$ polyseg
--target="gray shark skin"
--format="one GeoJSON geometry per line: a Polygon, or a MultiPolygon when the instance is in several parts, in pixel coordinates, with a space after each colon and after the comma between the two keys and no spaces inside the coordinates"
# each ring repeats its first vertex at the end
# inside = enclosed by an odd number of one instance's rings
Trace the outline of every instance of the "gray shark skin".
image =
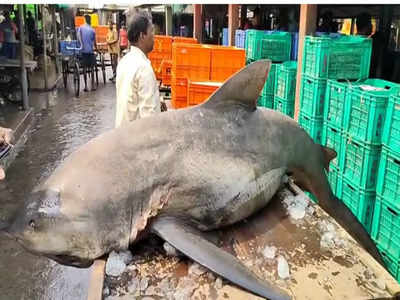
{"type": "Polygon", "coordinates": [[[256,107],[257,99],[267,78],[271,63],[266,59],[249,65],[234,75],[203,104],[192,108],[171,111],[133,122],[127,126],[109,131],[88,142],[69,156],[44,183],[35,189],[10,226],[4,230],[30,252],[46,256],[60,263],[80,267],[87,267],[96,259],[114,250],[126,249],[147,233],[155,233],[194,260],[236,284],[258,295],[271,299],[291,299],[287,293],[256,277],[234,257],[201,237],[201,232],[220,228],[242,220],[265,207],[282,184],[284,174],[291,174],[301,187],[311,192],[317,197],[319,205],[348,231],[381,263],[381,258],[375,246],[362,226],[344,204],[332,195],[325,171],[336,154],[333,150],[315,144],[308,134],[292,119],[276,111],[256,107]]]}

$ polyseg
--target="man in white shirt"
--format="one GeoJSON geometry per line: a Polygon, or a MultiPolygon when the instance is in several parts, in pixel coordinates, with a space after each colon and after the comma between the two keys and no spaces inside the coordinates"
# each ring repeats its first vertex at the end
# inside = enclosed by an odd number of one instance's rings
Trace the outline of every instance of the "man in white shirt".
{"type": "Polygon", "coordinates": [[[142,11],[136,13],[128,19],[128,37],[131,47],[130,51],[121,59],[117,67],[116,84],[117,103],[116,108],[116,120],[115,127],[119,127],[122,125],[160,112],[160,99],[157,81],[149,59],[147,57],[148,53],[152,51],[154,43],[153,26],[151,18],[147,12],[142,11]]]}

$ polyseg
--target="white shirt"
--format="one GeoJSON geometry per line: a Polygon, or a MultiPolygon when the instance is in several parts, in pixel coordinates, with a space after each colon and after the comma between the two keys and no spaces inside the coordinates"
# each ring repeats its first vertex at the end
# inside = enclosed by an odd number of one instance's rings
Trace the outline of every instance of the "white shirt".
{"type": "Polygon", "coordinates": [[[150,60],[146,56],[138,47],[131,46],[131,50],[121,59],[117,66],[116,85],[116,93],[117,97],[116,110],[116,116],[115,127],[119,127],[123,124],[160,112],[160,100],[158,86],[154,72],[152,68],[150,60]]]}

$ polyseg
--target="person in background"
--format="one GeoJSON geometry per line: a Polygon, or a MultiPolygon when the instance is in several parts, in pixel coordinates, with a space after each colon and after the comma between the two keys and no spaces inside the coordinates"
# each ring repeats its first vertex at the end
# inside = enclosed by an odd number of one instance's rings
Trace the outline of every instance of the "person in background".
{"type": "Polygon", "coordinates": [[[11,20],[10,15],[8,11],[3,11],[4,20],[0,25],[0,30],[1,32],[2,30],[4,39],[2,51],[2,55],[7,57],[9,59],[15,59],[16,57],[16,42],[17,42],[16,38],[17,28],[14,22],[11,20]]]}
{"type": "Polygon", "coordinates": [[[135,120],[147,117],[160,112],[160,98],[157,81],[150,61],[147,56],[153,49],[154,43],[153,26],[151,17],[146,11],[138,11],[128,17],[127,28],[128,37],[131,47],[130,51],[121,59],[117,67],[116,84],[116,94],[117,98],[115,127],[119,127],[135,120]]]}
{"type": "Polygon", "coordinates": [[[122,23],[122,25],[120,29],[119,35],[121,56],[122,56],[122,52],[128,48],[128,40],[126,27],[124,23],[122,23]]]}
{"type": "Polygon", "coordinates": [[[378,32],[373,33],[372,31],[373,29],[371,19],[371,15],[367,13],[360,13],[356,18],[357,34],[366,37],[370,37],[372,40],[372,49],[371,58],[370,71],[369,78],[377,78],[379,73],[378,68],[381,68],[380,63],[385,51],[385,45],[387,45],[384,35],[382,33],[378,32]]]}
{"type": "MultiPolygon", "coordinates": [[[[11,141],[13,136],[12,131],[11,129],[7,128],[0,127],[0,146],[2,146],[4,144],[9,144],[11,141]]],[[[0,164],[0,180],[2,180],[5,178],[5,174],[4,170],[0,164]]]]}
{"type": "Polygon", "coordinates": [[[0,18],[0,57],[2,54],[2,50],[4,39],[4,33],[1,27],[1,25],[5,20],[4,16],[1,13],[0,18]]]}
{"type": "MultiPolygon", "coordinates": [[[[84,82],[85,86],[84,91],[88,92],[87,83],[87,72],[95,66],[96,62],[96,57],[94,53],[94,49],[98,50],[97,49],[95,30],[91,26],[91,19],[90,15],[85,15],[85,24],[84,24],[78,28],[78,39],[81,45],[82,49],[81,48],[82,61],[84,76],[84,82]]],[[[94,83],[94,75],[91,79],[92,84],[91,86],[92,90],[95,90],[94,83]]]]}
{"type": "Polygon", "coordinates": [[[35,25],[35,21],[30,10],[29,12],[28,10],[27,14],[26,25],[27,33],[28,31],[29,44],[32,45],[34,44],[35,36],[35,29],[36,31],[35,25]]]}
{"type": "Polygon", "coordinates": [[[333,20],[333,13],[330,11],[326,11],[322,16],[322,22],[320,26],[318,27],[316,31],[318,32],[335,33],[338,31],[338,23],[333,20]]]}
{"type": "Polygon", "coordinates": [[[106,40],[108,47],[108,51],[110,55],[111,60],[111,64],[113,72],[113,76],[109,79],[114,82],[116,75],[116,68],[118,63],[119,47],[118,33],[117,31],[116,24],[110,21],[109,23],[109,27],[107,35],[106,40]]]}

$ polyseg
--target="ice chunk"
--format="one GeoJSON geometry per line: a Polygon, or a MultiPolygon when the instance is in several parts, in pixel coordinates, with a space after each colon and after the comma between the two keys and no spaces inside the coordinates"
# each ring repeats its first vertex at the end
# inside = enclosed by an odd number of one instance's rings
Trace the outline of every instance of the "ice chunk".
{"type": "Polygon", "coordinates": [[[286,260],[283,256],[279,256],[278,259],[278,265],[277,270],[278,268],[278,274],[280,278],[285,279],[289,277],[289,266],[286,260]]]}
{"type": "Polygon", "coordinates": [[[270,246],[272,247],[267,246],[267,248],[266,246],[262,253],[265,258],[269,259],[273,259],[275,256],[277,249],[275,246],[270,246]]]}
{"type": "Polygon", "coordinates": [[[120,256],[118,252],[112,251],[109,256],[107,260],[106,267],[106,275],[111,276],[115,276],[115,277],[119,276],[125,271],[126,267],[126,265],[124,261],[124,256],[120,256]]]}

